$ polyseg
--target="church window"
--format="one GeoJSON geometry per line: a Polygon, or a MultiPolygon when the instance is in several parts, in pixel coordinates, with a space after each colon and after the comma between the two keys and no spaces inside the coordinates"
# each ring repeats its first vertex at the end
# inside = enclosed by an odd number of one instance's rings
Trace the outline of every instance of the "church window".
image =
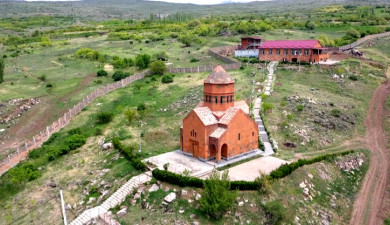
{"type": "Polygon", "coordinates": [[[252,132],[252,138],[254,136],[254,132],[252,132]]]}
{"type": "Polygon", "coordinates": [[[238,135],[238,140],[240,140],[240,132],[238,135]]]}

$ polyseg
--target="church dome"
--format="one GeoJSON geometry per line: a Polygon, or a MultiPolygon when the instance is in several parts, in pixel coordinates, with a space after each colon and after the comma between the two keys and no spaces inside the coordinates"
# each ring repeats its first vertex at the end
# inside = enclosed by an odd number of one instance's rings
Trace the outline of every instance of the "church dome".
{"type": "Polygon", "coordinates": [[[218,65],[209,76],[205,79],[204,83],[215,84],[232,84],[236,83],[234,81],[221,65],[218,65]]]}

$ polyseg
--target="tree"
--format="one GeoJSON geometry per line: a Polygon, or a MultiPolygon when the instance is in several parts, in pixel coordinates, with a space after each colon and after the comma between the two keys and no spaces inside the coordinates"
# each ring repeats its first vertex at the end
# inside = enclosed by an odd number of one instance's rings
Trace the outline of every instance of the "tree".
{"type": "Polygon", "coordinates": [[[128,121],[131,124],[134,119],[136,116],[136,111],[130,108],[126,108],[128,109],[125,109],[123,113],[125,117],[128,121]]]}
{"type": "Polygon", "coordinates": [[[41,39],[40,45],[44,47],[47,47],[52,46],[52,42],[50,38],[51,37],[45,36],[44,35],[41,39]]]}
{"type": "Polygon", "coordinates": [[[308,22],[307,20],[305,27],[310,30],[313,30],[316,26],[317,25],[313,22],[309,20],[308,22]]]}
{"type": "Polygon", "coordinates": [[[153,56],[154,59],[163,61],[167,61],[169,57],[168,56],[166,52],[162,51],[161,52],[155,53],[153,56]]]}
{"type": "Polygon", "coordinates": [[[112,121],[114,115],[112,114],[114,113],[108,112],[101,112],[97,114],[97,118],[96,123],[99,124],[106,124],[112,121]]]}
{"type": "Polygon", "coordinates": [[[163,75],[166,69],[166,67],[165,63],[160,60],[159,60],[152,62],[150,65],[150,69],[153,75],[163,75]]]}
{"type": "Polygon", "coordinates": [[[224,213],[232,207],[235,199],[237,195],[237,191],[230,191],[230,181],[228,175],[228,171],[224,171],[221,178],[218,172],[213,172],[209,178],[204,181],[204,188],[200,202],[200,210],[214,219],[218,219],[222,217],[224,213]]]}
{"type": "Polygon", "coordinates": [[[4,70],[5,66],[4,61],[3,59],[0,59],[0,83],[4,82],[4,70]]]}
{"type": "Polygon", "coordinates": [[[147,54],[140,54],[136,56],[135,62],[136,66],[140,69],[144,69],[148,68],[149,65],[151,60],[151,56],[147,54]]]}
{"type": "Polygon", "coordinates": [[[267,215],[268,221],[267,225],[268,224],[277,225],[281,224],[284,219],[285,219],[286,211],[284,207],[280,202],[276,201],[271,201],[264,205],[264,208],[267,215]]]}
{"type": "Polygon", "coordinates": [[[359,38],[360,36],[359,30],[358,32],[356,29],[352,28],[348,30],[347,35],[348,36],[350,36],[354,38],[359,38]]]}
{"type": "Polygon", "coordinates": [[[104,70],[99,70],[97,73],[98,78],[99,77],[102,76],[106,76],[109,74],[104,70]]]}
{"type": "Polygon", "coordinates": [[[189,47],[194,43],[199,42],[199,38],[196,37],[196,35],[192,35],[188,33],[181,35],[178,40],[183,44],[186,46],[184,47],[189,47]]]}

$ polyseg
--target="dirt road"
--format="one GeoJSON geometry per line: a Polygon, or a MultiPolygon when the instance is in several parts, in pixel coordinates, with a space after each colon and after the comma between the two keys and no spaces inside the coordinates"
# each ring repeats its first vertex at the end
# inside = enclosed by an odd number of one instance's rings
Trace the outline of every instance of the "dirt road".
{"type": "Polygon", "coordinates": [[[383,224],[386,214],[386,209],[385,205],[388,198],[389,197],[386,190],[388,184],[389,166],[389,151],[387,148],[387,138],[383,126],[383,121],[386,115],[385,103],[386,99],[390,92],[390,79],[385,82],[376,89],[370,102],[370,105],[367,117],[365,122],[367,127],[366,136],[366,142],[367,148],[371,150],[371,156],[370,165],[362,185],[362,187],[354,203],[350,224],[353,225],[378,225],[383,224]]]}

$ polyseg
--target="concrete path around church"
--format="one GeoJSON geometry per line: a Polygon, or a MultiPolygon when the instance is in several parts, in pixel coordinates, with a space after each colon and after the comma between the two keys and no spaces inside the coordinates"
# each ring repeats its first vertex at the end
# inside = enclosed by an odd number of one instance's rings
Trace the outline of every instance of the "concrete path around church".
{"type": "Polygon", "coordinates": [[[209,164],[191,156],[184,155],[180,150],[169,152],[152,157],[145,159],[144,162],[149,162],[155,165],[160,169],[164,169],[164,164],[169,163],[168,170],[175,173],[179,174],[183,174],[183,172],[187,170],[192,176],[199,177],[205,174],[211,173],[214,168],[213,166],[209,164]]]}
{"type": "Polygon", "coordinates": [[[254,180],[258,177],[260,176],[260,171],[263,173],[268,175],[269,173],[278,168],[282,165],[290,162],[271,156],[267,156],[265,157],[257,158],[228,169],[229,173],[230,180],[234,181],[237,180],[253,181],[254,180]]]}

